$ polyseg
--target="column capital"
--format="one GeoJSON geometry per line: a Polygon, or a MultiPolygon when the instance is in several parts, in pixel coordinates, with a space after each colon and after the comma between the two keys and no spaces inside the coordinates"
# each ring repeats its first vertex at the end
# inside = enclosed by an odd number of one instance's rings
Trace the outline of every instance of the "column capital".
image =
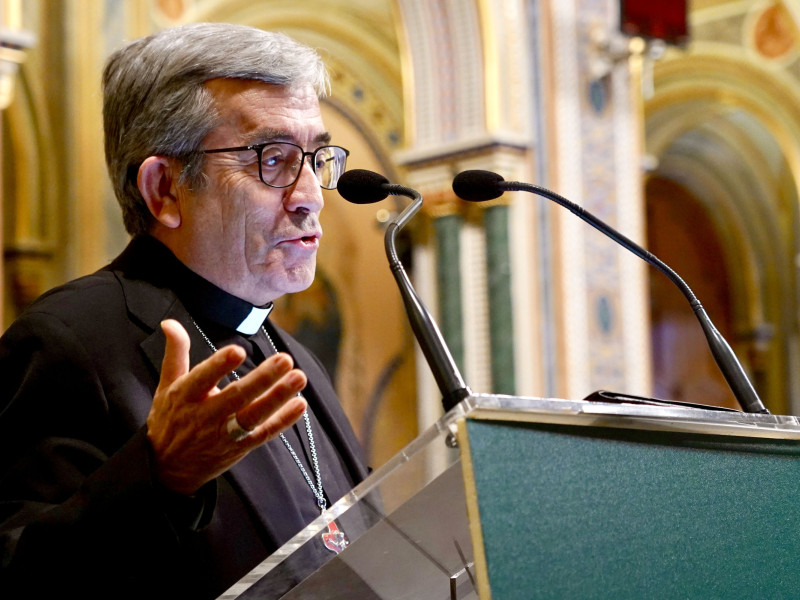
{"type": "Polygon", "coordinates": [[[526,179],[531,165],[531,151],[524,147],[496,142],[462,146],[458,149],[441,149],[440,154],[428,153],[421,155],[402,154],[396,157],[401,160],[405,159],[405,183],[420,192],[424,196],[423,213],[432,218],[458,214],[468,218],[480,218],[482,212],[489,208],[509,205],[513,203],[514,194],[505,194],[499,198],[483,202],[469,202],[459,199],[452,190],[452,180],[460,172],[472,169],[483,169],[497,172],[507,179],[526,179]]]}

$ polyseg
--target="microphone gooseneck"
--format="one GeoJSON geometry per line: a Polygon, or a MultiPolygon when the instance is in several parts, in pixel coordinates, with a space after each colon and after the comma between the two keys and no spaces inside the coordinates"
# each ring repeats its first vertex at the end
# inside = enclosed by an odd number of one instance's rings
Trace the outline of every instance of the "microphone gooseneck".
{"type": "Polygon", "coordinates": [[[691,289],[677,273],[654,255],[637,244],[581,207],[556,193],[540,186],[519,182],[507,182],[497,173],[480,170],[470,170],[458,174],[453,180],[453,191],[462,199],[472,201],[487,200],[496,198],[506,191],[524,191],[545,197],[566,208],[593,227],[606,235],[660,271],[675,284],[688,301],[700,323],[713,356],[729,386],[744,412],[768,414],[770,412],[764,406],[732,349],[716,328],[703,307],[691,289]]]}
{"type": "Polygon", "coordinates": [[[442,401],[445,413],[473,393],[467,386],[435,322],[423,302],[414,289],[398,256],[396,249],[396,235],[421,208],[423,201],[421,195],[413,189],[391,183],[383,176],[367,170],[355,169],[343,174],[338,183],[337,190],[346,200],[358,204],[367,204],[384,199],[388,195],[399,195],[411,198],[412,202],[388,225],[384,238],[385,249],[391,270],[398,286],[413,331],[433,374],[442,395],[442,401]]]}

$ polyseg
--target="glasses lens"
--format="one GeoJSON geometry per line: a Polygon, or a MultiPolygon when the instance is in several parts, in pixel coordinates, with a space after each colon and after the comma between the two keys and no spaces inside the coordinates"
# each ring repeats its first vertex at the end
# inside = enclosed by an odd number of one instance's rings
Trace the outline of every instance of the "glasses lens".
{"type": "Polygon", "coordinates": [[[263,147],[261,157],[261,176],[264,183],[277,187],[283,187],[291,185],[295,180],[302,165],[302,150],[293,144],[283,143],[274,143],[263,147]]]}
{"type": "MultiPolygon", "coordinates": [[[[265,184],[276,187],[287,187],[292,185],[297,179],[302,168],[304,154],[302,148],[290,143],[271,143],[263,147],[261,151],[261,178],[265,184]]],[[[336,146],[324,146],[319,148],[312,154],[306,154],[313,159],[313,170],[322,188],[329,189],[335,189],[339,178],[345,171],[348,152],[343,148],[336,146]]]]}
{"type": "Polygon", "coordinates": [[[335,189],[339,178],[344,172],[346,167],[347,151],[343,148],[336,146],[325,146],[317,149],[313,156],[314,164],[314,170],[321,186],[326,189],[335,189]]]}

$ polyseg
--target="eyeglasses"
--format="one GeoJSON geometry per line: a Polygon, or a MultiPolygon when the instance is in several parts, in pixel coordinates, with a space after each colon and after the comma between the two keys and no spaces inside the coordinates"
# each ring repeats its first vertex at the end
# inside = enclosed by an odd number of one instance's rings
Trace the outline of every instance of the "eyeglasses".
{"type": "Polygon", "coordinates": [[[349,151],[342,147],[330,145],[322,146],[311,152],[306,152],[298,145],[287,142],[268,142],[246,146],[205,150],[199,151],[204,154],[253,150],[258,156],[259,176],[263,183],[273,188],[285,188],[293,185],[298,179],[306,157],[311,157],[311,166],[321,187],[325,189],[335,189],[339,178],[344,172],[349,151]]]}

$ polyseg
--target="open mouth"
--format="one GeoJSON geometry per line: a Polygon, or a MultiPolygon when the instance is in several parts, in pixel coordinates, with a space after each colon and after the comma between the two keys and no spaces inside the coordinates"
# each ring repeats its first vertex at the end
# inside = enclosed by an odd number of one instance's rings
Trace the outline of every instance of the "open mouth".
{"type": "Polygon", "coordinates": [[[287,236],[279,243],[286,244],[300,248],[311,249],[316,249],[319,245],[319,241],[321,237],[321,231],[313,230],[306,233],[298,231],[296,237],[291,237],[287,236]]]}
{"type": "Polygon", "coordinates": [[[298,248],[309,249],[314,249],[318,248],[319,244],[319,236],[315,234],[311,235],[300,236],[296,238],[290,239],[285,242],[289,244],[298,248]]]}

